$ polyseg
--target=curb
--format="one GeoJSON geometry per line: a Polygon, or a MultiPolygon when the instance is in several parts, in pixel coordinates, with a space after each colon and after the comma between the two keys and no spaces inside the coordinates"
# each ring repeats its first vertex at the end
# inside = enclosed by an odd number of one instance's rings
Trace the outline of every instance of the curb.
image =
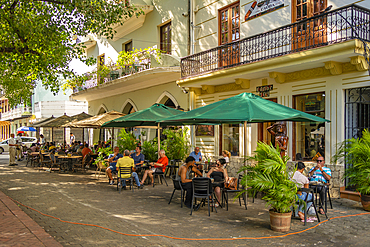
{"type": "Polygon", "coordinates": [[[8,209],[24,226],[26,228],[45,246],[63,246],[55,240],[52,236],[45,232],[45,230],[41,227],[24,212],[7,196],[1,191],[0,192],[0,200],[8,209]]]}

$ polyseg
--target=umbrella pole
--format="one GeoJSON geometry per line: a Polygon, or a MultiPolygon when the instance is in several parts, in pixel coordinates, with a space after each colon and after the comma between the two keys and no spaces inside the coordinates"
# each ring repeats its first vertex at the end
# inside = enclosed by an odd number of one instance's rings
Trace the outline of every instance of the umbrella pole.
{"type": "Polygon", "coordinates": [[[159,158],[160,146],[160,125],[158,122],[157,132],[158,130],[158,156],[159,158]]]}
{"type": "MultiPolygon", "coordinates": [[[[244,121],[244,157],[246,157],[248,152],[247,151],[248,147],[247,146],[247,141],[248,137],[247,130],[247,121],[244,121]]],[[[245,165],[248,165],[246,164],[247,162],[245,161],[245,165]]]]}
{"type": "Polygon", "coordinates": [[[82,128],[82,143],[84,143],[84,128],[82,128]]]}

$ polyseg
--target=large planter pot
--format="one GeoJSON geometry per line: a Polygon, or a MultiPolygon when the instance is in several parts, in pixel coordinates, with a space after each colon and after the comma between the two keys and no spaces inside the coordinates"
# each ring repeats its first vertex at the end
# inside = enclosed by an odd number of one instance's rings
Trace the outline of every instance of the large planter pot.
{"type": "Polygon", "coordinates": [[[291,218],[292,213],[291,212],[287,213],[279,213],[275,212],[272,210],[269,211],[270,217],[270,221],[271,229],[275,231],[282,232],[286,232],[290,230],[291,218]]]}
{"type": "Polygon", "coordinates": [[[363,206],[364,210],[369,211],[370,211],[370,195],[365,195],[361,194],[361,202],[363,206]]]}

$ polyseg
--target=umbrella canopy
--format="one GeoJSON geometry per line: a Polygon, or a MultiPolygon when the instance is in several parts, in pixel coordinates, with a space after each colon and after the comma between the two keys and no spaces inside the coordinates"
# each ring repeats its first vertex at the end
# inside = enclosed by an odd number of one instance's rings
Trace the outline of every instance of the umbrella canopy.
{"type": "Polygon", "coordinates": [[[33,127],[43,127],[42,125],[56,118],[53,116],[52,116],[48,118],[37,122],[31,125],[33,127]]]}
{"type": "Polygon", "coordinates": [[[110,111],[110,112],[91,117],[80,121],[75,121],[67,124],[62,127],[79,128],[100,128],[105,122],[113,120],[120,117],[125,116],[125,114],[115,111],[110,111]]]}
{"type": "Polygon", "coordinates": [[[73,127],[72,125],[77,122],[83,120],[93,117],[93,116],[88,114],[84,112],[82,112],[82,113],[71,116],[70,120],[71,121],[67,123],[61,126],[61,127],[66,128],[73,127]]]}
{"type": "Polygon", "coordinates": [[[71,117],[64,114],[64,115],[61,116],[53,119],[49,121],[40,124],[39,123],[37,127],[35,123],[33,126],[35,127],[58,128],[67,123],[71,121],[71,117]]]}
{"type": "Polygon", "coordinates": [[[19,128],[18,127],[17,131],[36,131],[36,129],[32,127],[27,126],[23,126],[19,128]]]}
{"type": "Polygon", "coordinates": [[[151,107],[129,114],[123,117],[118,118],[110,121],[103,124],[102,127],[124,127],[145,126],[156,126],[158,125],[157,121],[173,116],[177,115],[182,113],[182,111],[177,110],[158,103],[154,103],[151,107]]]}
{"type": "Polygon", "coordinates": [[[243,93],[233,97],[208,105],[165,119],[158,121],[160,124],[173,125],[190,125],[200,123],[207,123],[220,124],[224,123],[235,124],[246,122],[251,123],[256,123],[276,121],[312,122],[330,122],[330,121],[322,118],[287,107],[262,98],[251,93],[243,93]]]}

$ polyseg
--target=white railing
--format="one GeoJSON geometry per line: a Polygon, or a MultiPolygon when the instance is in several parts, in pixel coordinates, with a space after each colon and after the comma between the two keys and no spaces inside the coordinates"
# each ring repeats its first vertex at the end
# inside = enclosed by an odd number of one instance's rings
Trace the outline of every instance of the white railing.
{"type": "Polygon", "coordinates": [[[4,121],[13,119],[22,117],[24,115],[31,115],[32,109],[31,107],[20,107],[13,109],[7,112],[1,114],[1,120],[4,121]]]}

